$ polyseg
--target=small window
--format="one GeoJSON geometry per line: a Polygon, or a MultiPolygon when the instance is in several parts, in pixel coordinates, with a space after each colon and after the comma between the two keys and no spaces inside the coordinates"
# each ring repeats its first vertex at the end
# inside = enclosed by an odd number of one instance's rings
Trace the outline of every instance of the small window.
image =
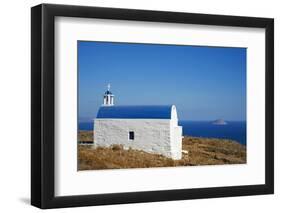
{"type": "Polygon", "coordinates": [[[133,131],[129,131],[129,140],[134,140],[134,132],[133,131]]]}

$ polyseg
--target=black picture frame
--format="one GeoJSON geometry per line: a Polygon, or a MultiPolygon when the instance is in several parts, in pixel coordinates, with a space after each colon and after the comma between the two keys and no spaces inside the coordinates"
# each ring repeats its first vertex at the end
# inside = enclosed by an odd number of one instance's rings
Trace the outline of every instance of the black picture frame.
{"type": "Polygon", "coordinates": [[[42,4],[31,8],[31,113],[31,204],[37,207],[45,209],[52,208],[114,204],[148,202],[176,200],[206,198],[268,194],[274,193],[274,20],[270,18],[265,18],[230,16],[186,13],[140,10],[95,7],[42,4]],[[265,184],[260,185],[230,186],[210,188],[186,189],[121,193],[65,196],[56,197],[54,194],[55,184],[54,157],[55,108],[54,61],[55,57],[54,50],[54,21],[57,16],[109,19],[154,22],[191,24],[244,27],[259,28],[264,28],[266,33],[265,66],[266,103],[265,154],[265,184]]]}

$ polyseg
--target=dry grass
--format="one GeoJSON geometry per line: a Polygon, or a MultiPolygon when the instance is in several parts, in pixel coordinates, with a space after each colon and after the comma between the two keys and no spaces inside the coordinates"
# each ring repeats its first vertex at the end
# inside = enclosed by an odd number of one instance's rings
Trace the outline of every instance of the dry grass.
{"type": "Polygon", "coordinates": [[[231,164],[241,164],[246,163],[246,147],[242,145],[237,142],[230,140],[216,139],[212,138],[185,137],[183,140],[183,150],[189,150],[189,161],[190,165],[210,165],[231,164]]]}
{"type": "MultiPolygon", "coordinates": [[[[133,168],[165,167],[184,166],[209,165],[234,164],[241,164],[246,163],[246,147],[234,141],[228,140],[206,138],[190,137],[184,137],[183,142],[183,150],[188,151],[188,154],[183,154],[182,160],[175,160],[156,154],[150,154],[143,151],[130,149],[125,151],[121,145],[113,145],[108,148],[99,147],[95,149],[88,145],[78,145],[78,170],[108,169],[133,168]]],[[[82,141],[93,137],[92,131],[79,131],[79,140],[82,141]]]]}
{"type": "Polygon", "coordinates": [[[86,142],[93,141],[93,131],[91,131],[79,130],[78,135],[78,141],[82,141],[86,142]]]}
{"type": "Polygon", "coordinates": [[[114,145],[109,148],[105,148],[99,147],[95,149],[92,149],[87,146],[79,146],[79,170],[104,169],[108,169],[131,168],[142,168],[155,167],[170,166],[174,166],[174,161],[161,155],[151,154],[142,151],[132,150],[134,149],[125,150],[120,146],[114,145]]]}

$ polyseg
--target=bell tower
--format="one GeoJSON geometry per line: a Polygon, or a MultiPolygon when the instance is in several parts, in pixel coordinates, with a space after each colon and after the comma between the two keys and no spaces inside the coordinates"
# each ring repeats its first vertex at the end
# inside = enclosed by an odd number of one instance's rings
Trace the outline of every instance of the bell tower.
{"type": "Polygon", "coordinates": [[[113,106],[114,104],[114,96],[110,90],[110,84],[107,85],[107,90],[104,95],[103,98],[103,106],[113,106]]]}

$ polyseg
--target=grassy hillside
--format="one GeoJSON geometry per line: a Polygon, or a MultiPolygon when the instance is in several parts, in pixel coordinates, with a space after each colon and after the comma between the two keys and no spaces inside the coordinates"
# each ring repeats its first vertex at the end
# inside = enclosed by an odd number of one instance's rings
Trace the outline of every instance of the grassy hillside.
{"type": "MultiPolygon", "coordinates": [[[[241,164],[246,163],[246,147],[232,140],[228,140],[209,138],[189,137],[187,136],[183,138],[183,150],[188,151],[188,154],[183,154],[182,160],[173,160],[158,154],[151,154],[138,150],[124,150],[121,146],[115,145],[109,148],[103,148],[101,147],[94,149],[89,145],[78,145],[78,169],[81,170],[104,169],[136,168],[162,167],[185,166],[208,165],[235,164],[241,164]]],[[[79,141],[89,141],[93,139],[92,131],[79,131],[79,141]]]]}

